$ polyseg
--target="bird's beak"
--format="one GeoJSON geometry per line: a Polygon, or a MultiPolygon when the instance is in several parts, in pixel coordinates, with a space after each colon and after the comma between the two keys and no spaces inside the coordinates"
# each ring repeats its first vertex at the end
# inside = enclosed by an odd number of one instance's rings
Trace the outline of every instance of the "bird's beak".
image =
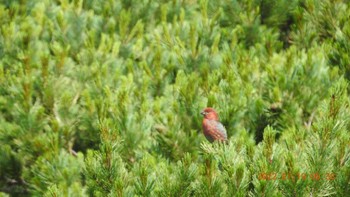
{"type": "Polygon", "coordinates": [[[205,114],[205,112],[203,111],[199,113],[204,116],[205,114]]]}

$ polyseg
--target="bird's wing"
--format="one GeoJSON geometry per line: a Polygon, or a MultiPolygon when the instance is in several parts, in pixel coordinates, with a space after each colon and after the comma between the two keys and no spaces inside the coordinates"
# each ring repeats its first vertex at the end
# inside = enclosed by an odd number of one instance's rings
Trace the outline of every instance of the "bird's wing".
{"type": "Polygon", "coordinates": [[[218,126],[216,126],[217,128],[222,134],[225,139],[227,139],[227,132],[224,126],[219,122],[218,121],[216,125],[218,126]]]}
{"type": "Polygon", "coordinates": [[[227,133],[225,128],[219,121],[213,120],[211,120],[207,123],[209,123],[208,134],[215,140],[227,140],[227,133]]]}

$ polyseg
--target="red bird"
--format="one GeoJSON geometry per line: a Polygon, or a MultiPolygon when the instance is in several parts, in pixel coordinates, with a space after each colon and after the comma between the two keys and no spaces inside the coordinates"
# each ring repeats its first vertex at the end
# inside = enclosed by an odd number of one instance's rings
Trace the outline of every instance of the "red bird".
{"type": "Polygon", "coordinates": [[[219,121],[219,117],[216,111],[212,108],[205,108],[201,113],[204,117],[202,124],[203,130],[203,132],[206,138],[209,142],[220,141],[222,142],[227,140],[227,133],[225,128],[219,121]]]}

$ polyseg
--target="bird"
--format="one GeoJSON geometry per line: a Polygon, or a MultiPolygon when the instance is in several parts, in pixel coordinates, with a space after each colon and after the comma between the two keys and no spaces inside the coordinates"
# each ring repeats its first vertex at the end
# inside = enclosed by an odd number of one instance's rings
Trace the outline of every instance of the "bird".
{"type": "Polygon", "coordinates": [[[218,114],[215,109],[214,109],[210,107],[206,107],[201,113],[202,116],[203,114],[202,128],[203,126],[203,132],[207,140],[212,143],[215,141],[223,142],[227,141],[227,133],[225,127],[220,123],[218,114]]]}

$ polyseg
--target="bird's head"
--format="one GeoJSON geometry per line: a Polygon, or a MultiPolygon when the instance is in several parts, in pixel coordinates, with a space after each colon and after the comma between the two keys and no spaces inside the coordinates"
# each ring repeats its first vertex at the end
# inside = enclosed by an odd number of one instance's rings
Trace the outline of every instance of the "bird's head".
{"type": "Polygon", "coordinates": [[[219,117],[216,111],[212,108],[208,107],[209,108],[205,108],[201,113],[201,115],[203,115],[205,119],[214,120],[219,120],[219,117]]]}

